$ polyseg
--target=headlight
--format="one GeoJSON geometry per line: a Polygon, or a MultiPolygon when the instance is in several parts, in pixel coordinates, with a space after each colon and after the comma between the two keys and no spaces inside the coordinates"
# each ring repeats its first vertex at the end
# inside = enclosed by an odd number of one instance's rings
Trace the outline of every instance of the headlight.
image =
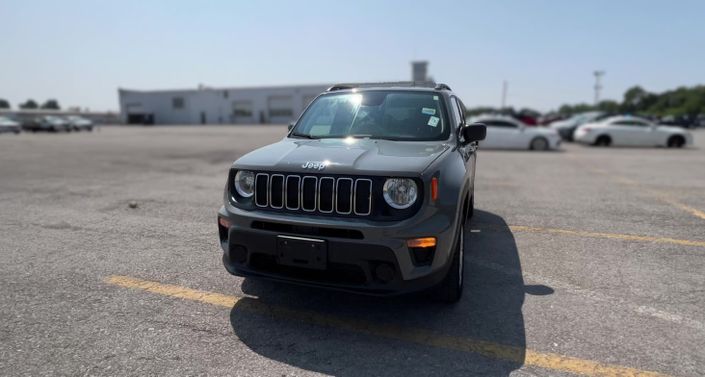
{"type": "Polygon", "coordinates": [[[243,197],[248,198],[252,196],[254,192],[254,188],[255,176],[253,172],[249,171],[238,171],[235,176],[234,181],[234,185],[236,190],[239,195],[243,197]]]}
{"type": "Polygon", "coordinates": [[[383,196],[386,202],[392,207],[396,209],[405,209],[414,204],[417,199],[418,194],[417,185],[412,179],[404,178],[391,178],[386,180],[383,186],[383,196]]]}

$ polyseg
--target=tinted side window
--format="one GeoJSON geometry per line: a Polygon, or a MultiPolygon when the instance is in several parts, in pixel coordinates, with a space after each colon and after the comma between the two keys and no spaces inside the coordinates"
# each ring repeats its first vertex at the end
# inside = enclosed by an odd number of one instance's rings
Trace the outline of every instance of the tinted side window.
{"type": "Polygon", "coordinates": [[[461,100],[456,98],[458,105],[458,109],[462,122],[462,123],[466,123],[466,113],[467,111],[464,105],[461,100]]]}
{"type": "Polygon", "coordinates": [[[451,104],[450,108],[452,109],[451,114],[452,112],[455,123],[454,127],[457,127],[462,122],[464,122],[464,118],[461,111],[460,110],[460,106],[456,97],[452,97],[451,100],[451,104]]]}
{"type": "Polygon", "coordinates": [[[623,120],[621,121],[617,121],[612,123],[612,125],[619,125],[637,127],[644,127],[648,125],[647,123],[641,121],[635,120],[623,120]]]}

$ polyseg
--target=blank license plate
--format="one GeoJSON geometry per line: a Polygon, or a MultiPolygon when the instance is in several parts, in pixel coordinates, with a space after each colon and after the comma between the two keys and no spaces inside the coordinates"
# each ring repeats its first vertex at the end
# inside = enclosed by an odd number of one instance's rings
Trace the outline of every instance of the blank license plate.
{"type": "Polygon", "coordinates": [[[277,255],[278,263],[284,265],[323,270],[327,268],[327,242],[323,240],[289,236],[277,236],[277,255]]]}

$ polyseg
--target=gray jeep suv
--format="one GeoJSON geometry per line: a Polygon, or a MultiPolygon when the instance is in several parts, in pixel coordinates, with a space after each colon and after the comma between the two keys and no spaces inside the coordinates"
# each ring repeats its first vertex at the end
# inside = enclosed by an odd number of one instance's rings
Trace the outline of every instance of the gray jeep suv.
{"type": "Polygon", "coordinates": [[[477,142],[485,137],[486,127],[481,124],[466,125],[464,105],[447,85],[424,82],[335,85],[312,101],[282,140],[249,153],[233,163],[226,183],[224,203],[218,214],[219,234],[225,268],[232,274],[248,277],[258,277],[376,295],[392,295],[433,288],[441,299],[454,303],[461,297],[463,283],[464,223],[472,215],[477,142]]]}

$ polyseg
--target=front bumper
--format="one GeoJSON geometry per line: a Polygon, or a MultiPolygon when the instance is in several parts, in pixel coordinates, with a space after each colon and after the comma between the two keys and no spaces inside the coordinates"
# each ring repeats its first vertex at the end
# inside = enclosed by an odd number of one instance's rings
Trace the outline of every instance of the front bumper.
{"type": "Polygon", "coordinates": [[[594,144],[595,142],[595,136],[591,133],[583,131],[580,131],[579,129],[574,132],[573,137],[574,141],[578,143],[587,144],[594,144]]]}
{"type": "Polygon", "coordinates": [[[20,126],[0,126],[0,133],[15,133],[20,132],[21,129],[20,126]]]}
{"type": "Polygon", "coordinates": [[[292,283],[383,296],[402,294],[426,289],[440,283],[449,270],[455,231],[454,222],[442,213],[434,209],[424,209],[410,219],[389,224],[356,219],[343,219],[273,213],[260,211],[247,211],[232,207],[222,207],[217,215],[231,224],[227,228],[219,222],[220,243],[223,250],[223,262],[227,270],[234,275],[284,281],[292,283]],[[327,263],[325,269],[314,269],[291,266],[279,263],[277,243],[279,235],[324,240],[327,246],[327,263]],[[431,264],[420,265],[406,245],[406,239],[435,236],[437,243],[431,264]]]}

